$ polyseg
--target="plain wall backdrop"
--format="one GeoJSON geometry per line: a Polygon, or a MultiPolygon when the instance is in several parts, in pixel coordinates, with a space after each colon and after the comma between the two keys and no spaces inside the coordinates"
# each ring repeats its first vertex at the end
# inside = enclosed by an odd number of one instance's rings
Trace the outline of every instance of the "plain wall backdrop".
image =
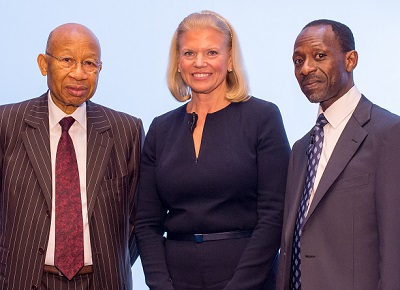
{"type": "MultiPolygon", "coordinates": [[[[95,1],[91,0],[82,1],[16,0],[10,1],[0,0],[0,104],[16,102],[39,96],[47,90],[46,78],[41,75],[36,62],[37,55],[44,52],[48,35],[52,29],[63,23],[74,22],[86,25],[97,35],[101,43],[103,67],[97,91],[92,100],[117,110],[142,118],[146,131],[154,117],[181,105],[169,93],[166,82],[166,70],[171,37],[180,21],[190,13],[202,10],[214,10],[229,20],[238,34],[250,84],[252,95],[276,103],[281,111],[291,145],[313,126],[317,113],[317,105],[309,103],[299,88],[293,72],[292,55],[294,41],[303,26],[313,20],[323,18],[333,19],[346,24],[353,30],[360,61],[354,73],[357,88],[375,103],[399,115],[400,79],[397,50],[400,44],[400,18],[398,14],[400,7],[398,0],[355,0],[316,1],[220,0],[213,1],[155,0],[140,1],[132,0],[95,1]]],[[[145,285],[140,259],[133,267],[134,290],[148,289],[145,285]]]]}

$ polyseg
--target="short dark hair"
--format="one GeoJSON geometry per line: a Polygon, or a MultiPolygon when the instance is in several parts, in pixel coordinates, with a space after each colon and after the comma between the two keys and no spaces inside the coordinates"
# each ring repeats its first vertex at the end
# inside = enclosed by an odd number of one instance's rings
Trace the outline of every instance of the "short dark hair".
{"type": "Polygon", "coordinates": [[[336,21],[325,19],[318,19],[320,20],[315,20],[307,24],[303,29],[303,30],[308,27],[319,26],[323,25],[322,26],[326,25],[331,26],[332,30],[339,41],[340,44],[343,52],[347,52],[353,50],[355,50],[355,42],[353,34],[349,27],[344,24],[341,23],[336,21]]]}

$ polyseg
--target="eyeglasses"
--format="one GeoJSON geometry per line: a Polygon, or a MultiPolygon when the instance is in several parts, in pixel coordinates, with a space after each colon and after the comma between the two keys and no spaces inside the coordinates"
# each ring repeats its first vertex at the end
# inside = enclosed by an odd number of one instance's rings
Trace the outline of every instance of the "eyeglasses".
{"type": "MultiPolygon", "coordinates": [[[[77,67],[78,61],[71,57],[57,57],[47,52],[45,54],[57,60],[63,68],[67,69],[71,69],[77,67]]],[[[102,64],[102,62],[100,62],[92,60],[85,60],[81,62],[79,62],[80,63],[82,67],[82,68],[85,72],[92,73],[97,72],[102,64]]]]}

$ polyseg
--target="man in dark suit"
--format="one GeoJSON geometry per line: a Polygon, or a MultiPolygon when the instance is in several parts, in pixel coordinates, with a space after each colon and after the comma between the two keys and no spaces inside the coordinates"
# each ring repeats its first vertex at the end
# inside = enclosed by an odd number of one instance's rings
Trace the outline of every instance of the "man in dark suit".
{"type": "Polygon", "coordinates": [[[94,103],[89,100],[95,94],[99,74],[102,67],[100,46],[97,37],[87,28],[78,24],[64,24],[53,30],[49,36],[45,53],[38,56],[38,64],[42,74],[47,77],[49,91],[41,96],[21,103],[0,106],[0,289],[86,289],[123,290],[132,289],[131,267],[137,256],[136,246],[133,234],[133,210],[143,132],[141,120],[94,103]],[[64,119],[71,121],[68,129],[60,129],[64,119]],[[66,152],[71,149],[76,154],[58,155],[66,152]],[[80,201],[74,203],[69,199],[72,195],[80,201]],[[67,145],[61,145],[61,139],[66,140],[67,145]],[[63,231],[64,236],[58,236],[63,231]]]}
{"type": "Polygon", "coordinates": [[[311,103],[318,103],[321,123],[294,144],[289,166],[286,194],[284,221],[277,284],[277,289],[327,290],[332,289],[400,289],[400,228],[396,222],[400,206],[400,117],[393,114],[373,104],[357,90],[353,80],[353,71],[357,64],[358,58],[352,33],[346,25],[330,20],[316,20],[305,26],[296,39],[293,56],[295,74],[302,91],[311,103]]]}

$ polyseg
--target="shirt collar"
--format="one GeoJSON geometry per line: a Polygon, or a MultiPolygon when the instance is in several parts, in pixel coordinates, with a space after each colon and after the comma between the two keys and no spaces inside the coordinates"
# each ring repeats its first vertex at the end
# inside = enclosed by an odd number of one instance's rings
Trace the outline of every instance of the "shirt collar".
{"type": "Polygon", "coordinates": [[[353,113],[358,103],[361,98],[361,94],[355,85],[349,90],[349,91],[337,100],[330,106],[324,111],[322,109],[319,105],[318,115],[324,112],[324,115],[328,121],[330,125],[334,128],[338,127],[340,123],[344,121],[349,115],[353,113]]]}
{"type": "Polygon", "coordinates": [[[70,115],[68,115],[59,108],[55,104],[52,99],[49,90],[48,94],[48,98],[49,118],[49,127],[51,131],[57,124],[58,124],[60,120],[67,116],[72,116],[81,127],[86,131],[87,127],[86,108],[86,102],[85,102],[81,105],[70,115]]]}

